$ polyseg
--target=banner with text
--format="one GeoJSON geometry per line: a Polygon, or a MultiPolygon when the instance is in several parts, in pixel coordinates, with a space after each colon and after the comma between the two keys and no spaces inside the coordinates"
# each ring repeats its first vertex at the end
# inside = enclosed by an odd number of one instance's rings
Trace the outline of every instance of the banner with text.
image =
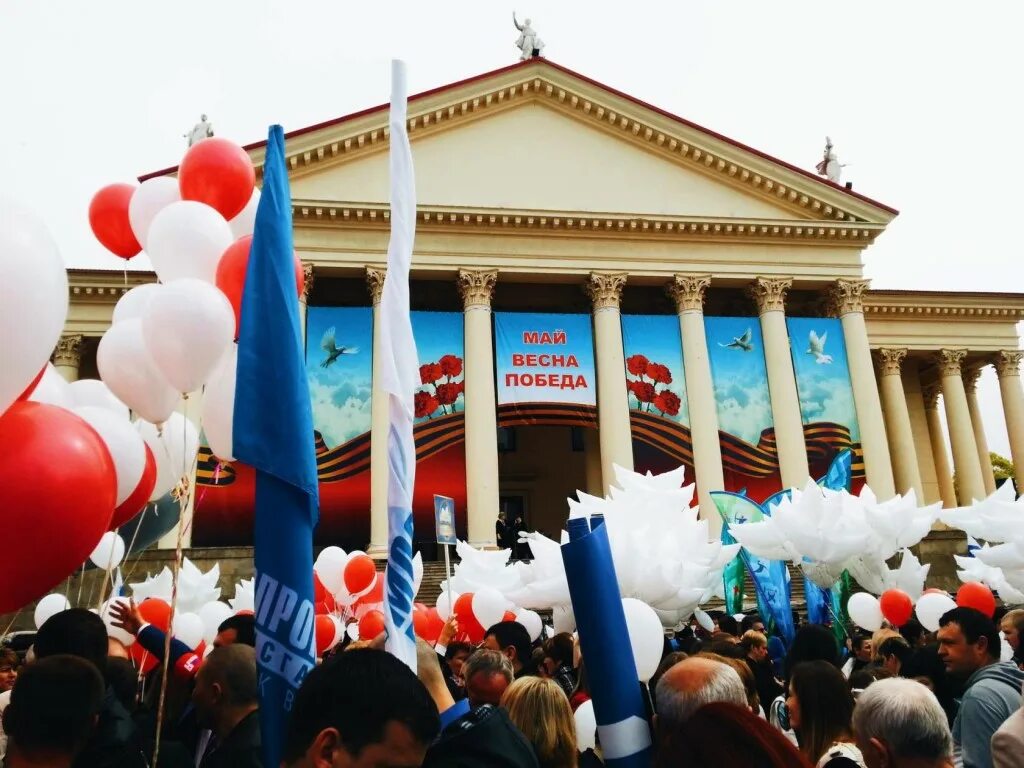
{"type": "Polygon", "coordinates": [[[496,344],[497,397],[499,425],[535,424],[596,426],[596,379],[591,317],[584,314],[494,313],[496,344]]]}

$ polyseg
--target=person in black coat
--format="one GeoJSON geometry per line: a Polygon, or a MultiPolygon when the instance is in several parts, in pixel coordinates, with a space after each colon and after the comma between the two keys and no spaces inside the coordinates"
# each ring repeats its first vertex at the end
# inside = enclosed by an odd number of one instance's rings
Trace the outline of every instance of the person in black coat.
{"type": "Polygon", "coordinates": [[[258,711],[258,688],[255,649],[246,645],[234,644],[214,649],[200,667],[192,695],[198,722],[203,727],[210,729],[216,739],[215,745],[204,754],[199,768],[262,768],[261,739],[258,711]]]}

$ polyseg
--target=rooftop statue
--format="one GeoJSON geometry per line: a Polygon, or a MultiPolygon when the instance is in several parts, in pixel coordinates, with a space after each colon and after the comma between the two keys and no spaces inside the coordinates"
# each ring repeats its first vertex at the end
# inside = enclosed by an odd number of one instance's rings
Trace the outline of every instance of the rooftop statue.
{"type": "Polygon", "coordinates": [[[521,51],[520,60],[527,60],[531,58],[540,56],[544,47],[544,44],[533,29],[531,25],[531,21],[528,17],[521,26],[516,19],[515,11],[513,13],[513,21],[516,28],[520,31],[520,35],[515,44],[521,51]]]}

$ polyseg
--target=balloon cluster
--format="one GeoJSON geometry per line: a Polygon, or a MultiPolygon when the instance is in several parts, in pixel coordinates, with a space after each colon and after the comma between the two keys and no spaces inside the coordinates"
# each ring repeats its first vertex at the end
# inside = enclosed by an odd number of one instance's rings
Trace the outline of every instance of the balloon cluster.
{"type": "Polygon", "coordinates": [[[767,559],[788,560],[801,567],[807,577],[822,588],[831,588],[845,569],[870,593],[880,594],[890,588],[898,587],[921,594],[928,566],[921,566],[908,548],[920,542],[929,531],[937,516],[940,504],[920,508],[913,492],[880,503],[866,485],[857,497],[845,491],[833,491],[809,481],[803,490],[793,489],[790,497],[781,500],[770,516],[758,522],[731,524],[730,533],[751,553],[767,559]],[[903,549],[901,567],[895,571],[889,569],[885,562],[903,549]]]}
{"type": "Polygon", "coordinates": [[[980,545],[969,540],[968,545],[969,557],[955,556],[959,578],[965,582],[980,582],[997,591],[1002,599],[1009,604],[1024,604],[1024,528],[1021,524],[1024,514],[1024,495],[1016,498],[1012,481],[1005,481],[996,491],[985,499],[964,507],[944,510],[940,515],[943,522],[966,532],[968,537],[986,542],[980,545]]]}
{"type": "MultiPolygon", "coordinates": [[[[348,634],[351,639],[373,640],[385,630],[383,607],[384,574],[377,571],[374,560],[365,553],[357,550],[347,553],[339,547],[331,546],[321,550],[314,564],[314,583],[317,636],[317,654],[321,655],[335,646],[348,634]]],[[[426,606],[418,603],[414,607],[414,624],[418,635],[435,642],[444,624],[436,614],[430,615],[426,606]]],[[[414,592],[418,590],[423,578],[422,557],[418,552],[413,559],[414,592]]]]}
{"type": "MultiPolygon", "coordinates": [[[[603,515],[607,528],[621,596],[638,600],[654,609],[663,626],[673,627],[688,619],[702,603],[722,593],[722,568],[735,557],[740,547],[709,540],[708,521],[698,520],[698,510],[692,506],[694,486],[682,487],[684,468],[658,475],[636,473],[616,466],[616,486],[605,500],[580,492],[578,502],[569,498],[570,518],[603,515]]],[[[473,593],[473,605],[482,604],[479,624],[498,615],[498,610],[507,611],[526,624],[518,609],[552,609],[555,631],[572,631],[574,624],[560,543],[535,532],[522,534],[533,554],[533,562],[509,564],[510,551],[483,552],[461,542],[456,549],[462,561],[451,580],[451,589],[462,597],[473,593]]],[[[442,584],[442,600],[446,600],[446,584],[442,584]]]]}
{"type": "MultiPolygon", "coordinates": [[[[114,254],[129,259],[146,249],[160,283],[139,285],[126,293],[116,305],[111,324],[97,349],[97,367],[109,389],[142,419],[153,424],[164,424],[176,407],[180,398],[205,386],[202,424],[213,453],[223,461],[232,461],[232,421],[237,351],[232,341],[237,339],[241,321],[241,304],[260,192],[254,186],[256,172],[246,151],[224,138],[209,138],[192,146],[181,161],[177,178],[161,176],[148,179],[137,187],[117,183],[97,191],[90,206],[90,222],[97,239],[114,254]]],[[[303,292],[302,265],[295,256],[296,291],[303,292]]]]}

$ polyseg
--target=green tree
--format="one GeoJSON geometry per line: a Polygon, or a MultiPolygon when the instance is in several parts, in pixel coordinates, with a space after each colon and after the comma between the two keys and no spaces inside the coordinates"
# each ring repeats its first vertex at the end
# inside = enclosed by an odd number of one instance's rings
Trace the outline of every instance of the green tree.
{"type": "Polygon", "coordinates": [[[1000,484],[1003,480],[1010,479],[1015,479],[1015,468],[1012,462],[1008,459],[994,452],[990,452],[990,458],[996,482],[1000,484]]]}

